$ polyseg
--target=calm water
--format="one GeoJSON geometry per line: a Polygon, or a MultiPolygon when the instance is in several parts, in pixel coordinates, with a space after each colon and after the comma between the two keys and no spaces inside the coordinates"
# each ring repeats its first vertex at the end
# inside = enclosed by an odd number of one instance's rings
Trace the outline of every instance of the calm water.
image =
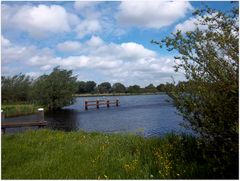
{"type": "MultiPolygon", "coordinates": [[[[179,132],[188,132],[178,124],[184,121],[177,113],[177,109],[173,106],[171,99],[167,95],[163,94],[163,95],[130,96],[108,97],[80,97],[76,99],[76,103],[70,106],[65,107],[63,110],[52,113],[45,113],[45,120],[48,121],[48,127],[52,129],[70,131],[84,130],[89,132],[96,131],[111,133],[126,132],[132,132],[144,135],[145,136],[155,136],[162,135],[168,132],[174,131],[179,132]],[[119,97],[120,104],[119,108],[114,105],[109,108],[105,106],[100,107],[100,109],[93,108],[86,111],[84,109],[84,100],[107,99],[114,100],[119,97]]],[[[34,115],[29,116],[24,116],[16,118],[9,118],[4,121],[21,121],[36,120],[38,116],[34,115]]]]}

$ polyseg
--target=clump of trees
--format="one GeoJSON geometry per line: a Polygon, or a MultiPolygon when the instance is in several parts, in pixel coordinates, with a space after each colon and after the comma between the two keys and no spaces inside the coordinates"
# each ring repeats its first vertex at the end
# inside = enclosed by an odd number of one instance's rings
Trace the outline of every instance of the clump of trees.
{"type": "Polygon", "coordinates": [[[98,92],[101,93],[110,93],[111,89],[111,84],[108,82],[104,82],[100,84],[99,84],[97,88],[98,92]]]}
{"type": "Polygon", "coordinates": [[[93,81],[89,81],[85,82],[83,81],[79,81],[78,84],[78,89],[76,93],[80,94],[89,93],[94,93],[96,89],[96,85],[98,85],[93,81]]]}
{"type": "Polygon", "coordinates": [[[30,90],[32,83],[32,79],[28,76],[21,74],[19,74],[12,77],[8,77],[2,76],[1,79],[1,84],[2,98],[2,102],[21,102],[28,101],[30,98],[30,90]]]}
{"type": "Polygon", "coordinates": [[[77,77],[72,75],[72,71],[64,70],[59,69],[59,67],[53,68],[53,72],[48,75],[43,75],[36,79],[32,88],[32,98],[38,103],[42,105],[44,105],[49,109],[51,110],[58,109],[71,104],[74,102],[73,93],[75,93],[77,89],[77,77]]]}
{"type": "Polygon", "coordinates": [[[175,58],[180,63],[175,66],[177,72],[180,69],[184,70],[186,76],[187,82],[179,83],[176,87],[172,87],[168,92],[173,99],[178,109],[185,119],[190,123],[190,127],[200,135],[201,140],[200,144],[204,150],[204,156],[212,167],[215,178],[238,178],[238,161],[239,147],[238,143],[239,127],[239,122],[238,118],[239,112],[239,90],[238,88],[239,76],[239,14],[238,3],[234,3],[232,10],[223,12],[209,8],[198,10],[194,13],[199,20],[198,24],[205,25],[205,29],[196,28],[196,30],[183,33],[179,31],[171,36],[167,37],[160,42],[154,42],[161,46],[165,45],[169,51],[176,50],[180,53],[175,58]]]}
{"type": "Polygon", "coordinates": [[[129,86],[127,90],[128,93],[142,93],[141,87],[138,85],[132,85],[134,86],[129,86]]]}
{"type": "Polygon", "coordinates": [[[158,91],[156,87],[152,84],[149,84],[149,85],[145,87],[144,91],[150,93],[154,93],[158,91]]]}
{"type": "Polygon", "coordinates": [[[77,88],[77,78],[74,76],[72,76],[72,71],[62,70],[57,66],[49,75],[43,75],[35,80],[32,79],[28,76],[21,74],[10,77],[6,77],[2,76],[2,82],[1,86],[2,90],[2,99],[3,103],[35,103],[44,106],[50,110],[58,109],[62,107],[73,103],[74,99],[72,95],[76,92],[77,88]]]}
{"type": "Polygon", "coordinates": [[[115,93],[125,93],[127,89],[126,88],[122,83],[116,83],[114,84],[113,84],[112,88],[112,92],[115,93]]]}

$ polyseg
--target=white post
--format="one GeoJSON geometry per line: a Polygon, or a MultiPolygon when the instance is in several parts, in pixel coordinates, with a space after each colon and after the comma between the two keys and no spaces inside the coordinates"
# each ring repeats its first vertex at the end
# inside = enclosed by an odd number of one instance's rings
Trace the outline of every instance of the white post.
{"type": "Polygon", "coordinates": [[[44,121],[44,108],[38,108],[39,121],[44,121]]]}

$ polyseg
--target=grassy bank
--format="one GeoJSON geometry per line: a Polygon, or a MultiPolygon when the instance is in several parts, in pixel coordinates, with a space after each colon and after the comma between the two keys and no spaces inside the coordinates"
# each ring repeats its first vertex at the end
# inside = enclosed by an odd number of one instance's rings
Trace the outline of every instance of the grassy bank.
{"type": "Polygon", "coordinates": [[[125,96],[140,95],[156,95],[165,94],[165,92],[158,92],[154,93],[112,93],[96,94],[88,94],[90,93],[84,94],[75,94],[72,96],[77,97],[94,97],[109,96],[125,96]]]}
{"type": "Polygon", "coordinates": [[[13,117],[23,115],[31,114],[36,113],[38,108],[39,108],[39,106],[31,104],[12,104],[10,105],[2,105],[1,108],[4,112],[6,118],[7,117],[13,117]]]}
{"type": "Polygon", "coordinates": [[[110,135],[101,133],[65,132],[45,130],[31,131],[19,134],[2,136],[2,179],[154,179],[169,178],[173,179],[182,178],[207,178],[211,175],[210,170],[205,162],[200,157],[201,154],[197,147],[197,143],[194,137],[186,136],[179,136],[170,134],[162,138],[145,138],[134,135],[126,135],[114,134],[110,135]]]}

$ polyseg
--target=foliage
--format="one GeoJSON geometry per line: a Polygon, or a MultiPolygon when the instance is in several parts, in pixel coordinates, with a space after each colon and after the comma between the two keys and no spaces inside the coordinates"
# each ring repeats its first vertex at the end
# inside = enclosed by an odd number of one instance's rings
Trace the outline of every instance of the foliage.
{"type": "Polygon", "coordinates": [[[83,94],[83,93],[87,93],[86,90],[86,82],[82,81],[77,82],[78,84],[78,89],[76,93],[83,94]]]}
{"type": "Polygon", "coordinates": [[[146,92],[153,93],[158,91],[156,87],[152,84],[150,84],[144,88],[145,93],[146,92]]]}
{"type": "Polygon", "coordinates": [[[134,135],[109,134],[97,133],[73,132],[65,132],[45,130],[31,131],[20,134],[10,135],[6,134],[2,136],[2,179],[170,179],[193,179],[212,178],[211,169],[207,162],[201,156],[203,151],[198,148],[196,138],[190,136],[170,134],[160,138],[146,138],[134,135]]]}
{"type": "Polygon", "coordinates": [[[88,93],[94,93],[94,92],[96,88],[96,83],[93,81],[87,81],[85,87],[85,91],[88,93]]]}
{"type": "Polygon", "coordinates": [[[129,86],[127,90],[128,93],[142,93],[143,92],[140,87],[139,85],[132,85],[134,86],[129,86]]]}
{"type": "Polygon", "coordinates": [[[22,105],[17,104],[15,105],[2,105],[1,108],[4,112],[6,118],[7,117],[12,117],[22,115],[32,114],[37,112],[37,108],[38,108],[40,107],[35,105],[29,104],[20,104],[22,105]]]}
{"type": "Polygon", "coordinates": [[[239,32],[238,3],[235,3],[230,11],[223,12],[209,8],[198,10],[194,13],[200,22],[197,22],[206,28],[201,29],[197,28],[196,30],[183,33],[179,31],[171,36],[164,39],[160,42],[155,42],[161,45],[166,45],[169,51],[176,50],[180,53],[175,58],[178,63],[175,68],[177,72],[179,69],[184,70],[188,82],[180,84],[169,93],[173,99],[178,109],[184,117],[190,124],[192,129],[196,131],[202,137],[202,147],[206,147],[206,156],[213,157],[213,161],[215,174],[221,175],[221,178],[237,178],[238,174],[238,134],[239,129],[238,118],[239,109],[238,104],[238,96],[239,48],[239,32]]]}
{"type": "Polygon", "coordinates": [[[8,77],[2,76],[1,79],[2,100],[4,103],[7,102],[18,102],[29,101],[30,98],[29,95],[30,90],[32,81],[29,76],[25,76],[24,74],[20,74],[10,77],[8,77]]]}
{"type": "Polygon", "coordinates": [[[37,101],[37,103],[45,106],[50,110],[58,109],[65,106],[69,105],[73,103],[74,99],[72,95],[76,92],[77,88],[76,77],[72,75],[72,71],[64,70],[59,69],[59,67],[55,67],[50,75],[43,75],[38,78],[34,83],[34,85],[32,91],[33,98],[37,101]]]}
{"type": "Polygon", "coordinates": [[[109,93],[111,90],[111,84],[108,82],[104,82],[100,84],[99,84],[97,88],[99,93],[109,93]]]}
{"type": "Polygon", "coordinates": [[[117,93],[125,93],[126,92],[126,88],[123,84],[119,83],[114,83],[116,84],[113,84],[112,88],[112,92],[117,93]]]}
{"type": "Polygon", "coordinates": [[[89,81],[85,82],[83,81],[79,81],[78,84],[78,89],[76,93],[82,94],[87,93],[94,93],[96,87],[96,83],[93,81],[89,81]]]}
{"type": "Polygon", "coordinates": [[[159,92],[165,92],[165,84],[160,84],[156,87],[159,92]]]}
{"type": "Polygon", "coordinates": [[[167,92],[165,93],[171,92],[174,87],[175,89],[175,85],[172,83],[167,82],[164,84],[160,84],[156,87],[159,92],[167,92]]]}

